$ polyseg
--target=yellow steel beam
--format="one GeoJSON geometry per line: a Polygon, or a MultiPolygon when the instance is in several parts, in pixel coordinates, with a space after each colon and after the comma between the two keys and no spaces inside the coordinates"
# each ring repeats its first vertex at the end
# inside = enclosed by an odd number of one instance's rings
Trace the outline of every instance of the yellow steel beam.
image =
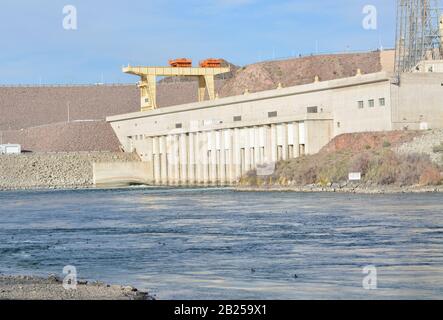
{"type": "Polygon", "coordinates": [[[224,73],[230,72],[230,68],[196,68],[192,67],[188,68],[164,67],[133,67],[129,66],[123,68],[123,72],[139,76],[141,79],[139,86],[141,93],[141,111],[149,111],[157,108],[156,97],[156,84],[157,86],[156,77],[159,76],[191,76],[198,77],[199,84],[198,95],[199,101],[204,101],[206,93],[207,91],[210,100],[214,100],[216,96],[215,93],[215,76],[224,73]]]}
{"type": "Polygon", "coordinates": [[[123,68],[123,72],[126,73],[141,76],[145,75],[166,76],[201,76],[216,75],[225,73],[230,72],[230,68],[203,68],[195,67],[187,68],[165,67],[135,67],[129,66],[123,68]]]}

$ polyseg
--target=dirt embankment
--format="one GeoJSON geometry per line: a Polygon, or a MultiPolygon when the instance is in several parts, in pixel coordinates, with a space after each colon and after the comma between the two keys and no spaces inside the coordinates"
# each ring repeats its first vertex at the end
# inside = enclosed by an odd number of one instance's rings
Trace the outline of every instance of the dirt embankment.
{"type": "Polygon", "coordinates": [[[54,275],[47,278],[43,278],[27,276],[0,276],[0,300],[92,300],[150,300],[154,299],[148,293],[140,291],[130,286],[109,285],[99,282],[78,281],[76,288],[67,290],[63,286],[63,281],[54,275]]]}
{"type": "Polygon", "coordinates": [[[136,154],[104,152],[82,153],[75,153],[31,154],[15,155],[0,155],[0,190],[23,189],[48,188],[73,188],[80,187],[84,188],[93,186],[93,163],[104,162],[124,162],[141,161],[136,154]]]}
{"type": "Polygon", "coordinates": [[[377,192],[400,192],[435,191],[440,190],[443,180],[441,161],[443,155],[441,147],[443,131],[412,132],[399,131],[395,132],[361,133],[340,135],[334,139],[317,154],[279,162],[271,175],[260,175],[260,170],[251,171],[241,179],[240,185],[244,187],[264,189],[289,189],[299,191],[324,191],[363,192],[368,193],[377,192]],[[362,178],[358,181],[349,181],[349,175],[352,171],[361,173],[362,178]],[[423,146],[423,141],[427,141],[432,151],[426,152],[418,146],[423,146]],[[440,161],[432,161],[436,158],[440,161]]]}
{"type": "Polygon", "coordinates": [[[67,123],[58,123],[19,130],[9,131],[2,132],[2,139],[4,143],[17,143],[22,146],[22,150],[36,152],[61,152],[94,151],[100,152],[105,151],[118,152],[120,144],[111,126],[104,121],[78,121],[67,123]]]}

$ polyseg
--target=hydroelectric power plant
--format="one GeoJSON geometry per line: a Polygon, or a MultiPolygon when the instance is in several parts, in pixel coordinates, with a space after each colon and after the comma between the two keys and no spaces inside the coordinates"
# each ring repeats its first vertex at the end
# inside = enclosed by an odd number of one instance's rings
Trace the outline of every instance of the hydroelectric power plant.
{"type": "Polygon", "coordinates": [[[258,173],[269,174],[278,161],[316,153],[336,136],[344,133],[399,130],[423,130],[443,128],[443,71],[442,48],[443,19],[438,12],[437,4],[426,1],[398,1],[398,25],[395,51],[381,51],[382,71],[363,75],[358,67],[354,76],[326,81],[317,76],[312,79],[312,83],[293,87],[284,87],[280,84],[273,90],[251,93],[245,87],[243,95],[220,98],[214,93],[214,75],[230,71],[204,62],[197,68],[192,68],[190,59],[175,60],[169,67],[127,67],[122,71],[141,76],[141,111],[106,118],[115,132],[125,152],[136,152],[144,163],[132,168],[115,170],[111,167],[96,167],[96,183],[110,180],[127,179],[155,185],[223,185],[235,184],[248,171],[256,169],[258,173]],[[199,80],[199,102],[157,109],[155,102],[155,79],[156,75],[181,76],[197,76],[199,80]],[[209,97],[209,101],[204,101],[206,91],[209,97]]]}

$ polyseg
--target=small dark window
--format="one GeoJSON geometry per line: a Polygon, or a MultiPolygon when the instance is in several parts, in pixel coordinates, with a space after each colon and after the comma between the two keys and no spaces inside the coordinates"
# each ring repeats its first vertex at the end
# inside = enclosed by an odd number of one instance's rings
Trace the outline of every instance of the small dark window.
{"type": "Polygon", "coordinates": [[[385,106],[386,103],[385,98],[380,98],[379,101],[379,105],[381,106],[385,106]]]}
{"type": "Polygon", "coordinates": [[[242,121],[242,116],[234,116],[233,119],[234,122],[242,121]]]}
{"type": "Polygon", "coordinates": [[[337,122],[337,128],[340,128],[341,126],[341,122],[337,122]]]}
{"type": "Polygon", "coordinates": [[[268,117],[270,118],[277,117],[278,114],[277,111],[272,111],[274,112],[268,112],[268,117]]]}
{"type": "Polygon", "coordinates": [[[176,123],[175,127],[178,129],[181,129],[182,127],[182,123],[176,123]]]}
{"type": "Polygon", "coordinates": [[[312,107],[307,107],[307,113],[318,113],[318,107],[316,106],[312,107]]]}
{"type": "Polygon", "coordinates": [[[364,107],[364,101],[358,101],[358,107],[359,109],[363,109],[364,107]]]}
{"type": "Polygon", "coordinates": [[[375,106],[375,101],[373,100],[369,100],[368,103],[369,103],[369,107],[371,107],[371,108],[375,106]]]}

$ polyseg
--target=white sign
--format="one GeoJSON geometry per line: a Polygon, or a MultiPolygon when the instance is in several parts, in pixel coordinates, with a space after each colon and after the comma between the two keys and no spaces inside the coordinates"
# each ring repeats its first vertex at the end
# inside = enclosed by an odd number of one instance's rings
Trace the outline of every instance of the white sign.
{"type": "Polygon", "coordinates": [[[429,126],[427,122],[421,122],[420,125],[420,130],[428,130],[429,128],[429,126]]]}
{"type": "Polygon", "coordinates": [[[353,172],[349,173],[349,181],[360,181],[361,179],[361,172],[353,172]]]}

